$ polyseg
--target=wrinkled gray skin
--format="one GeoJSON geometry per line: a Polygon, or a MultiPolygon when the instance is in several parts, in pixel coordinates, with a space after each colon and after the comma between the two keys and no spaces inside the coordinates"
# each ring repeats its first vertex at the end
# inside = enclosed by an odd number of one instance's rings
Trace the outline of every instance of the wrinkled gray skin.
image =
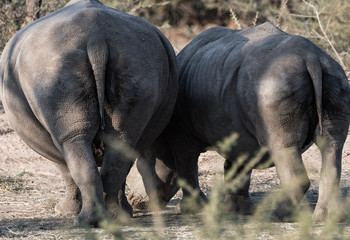
{"type": "MultiPolygon", "coordinates": [[[[322,149],[322,165],[318,200],[313,217],[315,221],[322,221],[336,207],[341,166],[342,148],[347,136],[350,118],[350,87],[343,69],[327,54],[305,38],[284,33],[269,22],[248,30],[233,30],[221,27],[216,27],[205,31],[198,36],[179,53],[178,58],[179,90],[177,103],[171,121],[162,135],[166,141],[158,140],[152,146],[167,145],[174,154],[163,161],[168,162],[175,162],[179,177],[185,179],[192,188],[200,190],[198,182],[198,157],[208,146],[212,146],[234,132],[239,134],[237,146],[232,148],[225,163],[225,179],[229,180],[227,174],[231,166],[241,154],[247,153],[250,160],[262,146],[267,147],[268,153],[272,158],[282,185],[287,189],[283,199],[273,212],[273,218],[286,221],[291,215],[293,210],[309,187],[310,183],[300,155],[314,142],[320,147],[320,141],[316,141],[318,136],[322,136],[325,144],[322,149]]],[[[252,211],[248,193],[251,172],[250,168],[246,182],[242,182],[242,187],[236,191],[229,192],[224,201],[234,210],[247,215],[252,211]]],[[[206,199],[205,195],[200,191],[199,202],[206,199]]],[[[183,203],[190,194],[185,189],[183,203]]],[[[169,174],[176,168],[164,168],[169,174]]]]}
{"type": "Polygon", "coordinates": [[[133,161],[129,157],[136,159],[137,155],[131,155],[129,149],[123,151],[120,147],[124,144],[138,152],[142,151],[159,136],[171,116],[177,93],[176,58],[169,42],[154,26],[138,18],[111,9],[94,0],[72,0],[64,7],[30,24],[18,32],[5,47],[0,61],[1,97],[10,123],[19,136],[32,148],[40,154],[55,162],[61,171],[66,183],[67,191],[66,198],[56,206],[56,210],[62,213],[79,213],[75,220],[75,225],[97,224],[100,215],[107,210],[113,218],[117,216],[121,206],[131,214],[132,210],[124,194],[125,180],[133,161]],[[82,197],[81,211],[78,197],[80,189],[82,197]],[[103,155],[103,163],[99,173],[98,166],[103,155]]]}

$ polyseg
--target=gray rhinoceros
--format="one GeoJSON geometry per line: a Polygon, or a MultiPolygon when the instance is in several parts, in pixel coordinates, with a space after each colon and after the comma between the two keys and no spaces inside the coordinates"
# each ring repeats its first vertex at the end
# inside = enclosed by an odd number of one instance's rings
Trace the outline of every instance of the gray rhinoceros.
{"type": "Polygon", "coordinates": [[[124,193],[125,181],[133,161],[137,155],[130,154],[130,149],[140,152],[157,138],[169,120],[175,104],[177,91],[176,58],[170,43],[160,31],[145,21],[109,8],[94,0],[72,0],[64,7],[26,26],[13,36],[4,49],[0,64],[1,96],[5,110],[11,125],[20,137],[32,148],[40,154],[55,162],[62,172],[67,188],[66,198],[55,207],[58,211],[79,213],[75,220],[75,225],[98,223],[99,208],[104,212],[106,208],[113,216],[117,216],[120,204],[130,213],[132,210],[128,204],[124,193]],[[93,153],[103,153],[103,163],[99,173],[97,162],[101,156],[93,153]],[[77,196],[80,189],[82,197],[81,211],[77,196]]]}
{"type": "MultiPolygon", "coordinates": [[[[221,27],[210,28],[199,35],[178,54],[179,93],[175,109],[169,124],[162,135],[167,141],[155,141],[154,146],[168,145],[174,155],[166,155],[164,162],[174,162],[179,178],[184,178],[191,187],[200,191],[200,199],[205,199],[205,195],[200,190],[198,182],[198,169],[197,160],[200,153],[235,132],[239,134],[237,145],[231,148],[225,163],[225,176],[241,154],[247,153],[251,160],[262,146],[266,147],[276,167],[281,183],[287,190],[283,200],[275,209],[273,216],[280,220],[285,219],[290,216],[294,208],[308,189],[310,183],[300,155],[314,142],[319,145],[323,142],[322,151],[322,165],[318,201],[313,216],[315,220],[324,220],[336,204],[341,168],[342,148],[347,136],[350,119],[350,87],[346,76],[339,64],[323,51],[305,38],[285,33],[269,22],[247,30],[233,30],[221,27]],[[323,141],[315,141],[321,136],[323,141]]],[[[229,193],[226,198],[234,208],[242,213],[249,213],[251,205],[248,192],[252,167],[247,170],[247,176],[239,189],[229,193]]],[[[171,178],[175,167],[169,165],[163,168],[171,178]]],[[[152,162],[158,157],[157,162],[163,159],[154,151],[152,162]]],[[[190,193],[184,189],[184,201],[190,193]]],[[[161,191],[158,196],[168,200],[163,196],[161,191]]],[[[167,189],[173,189],[173,185],[169,185],[167,189]]],[[[153,182],[160,183],[156,178],[153,182]]]]}

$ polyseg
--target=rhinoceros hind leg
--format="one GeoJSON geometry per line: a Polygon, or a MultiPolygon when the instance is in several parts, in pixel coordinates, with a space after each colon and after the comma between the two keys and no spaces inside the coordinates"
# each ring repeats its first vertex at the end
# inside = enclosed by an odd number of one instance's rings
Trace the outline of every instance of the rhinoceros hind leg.
{"type": "Polygon", "coordinates": [[[124,181],[122,188],[119,192],[118,197],[118,201],[123,210],[127,212],[129,216],[132,216],[133,212],[132,206],[129,203],[125,194],[125,188],[126,184],[124,181]]]}
{"type": "Polygon", "coordinates": [[[224,201],[224,205],[227,211],[237,213],[244,215],[251,215],[253,211],[252,207],[252,203],[249,196],[249,189],[252,170],[245,174],[241,174],[241,170],[239,167],[235,173],[231,172],[233,170],[232,166],[235,164],[232,161],[226,160],[224,165],[225,175],[225,183],[228,189],[224,201]],[[237,180],[240,182],[239,186],[237,186],[237,180]]]}
{"type": "Polygon", "coordinates": [[[158,209],[164,209],[171,198],[175,195],[179,188],[177,182],[178,174],[176,173],[175,160],[169,145],[162,134],[152,145],[149,149],[144,150],[139,158],[137,159],[128,176],[128,184],[131,190],[127,198],[134,208],[139,209],[143,209],[150,208],[155,210],[158,209]]]}
{"type": "Polygon", "coordinates": [[[208,201],[206,196],[200,188],[198,178],[198,158],[201,152],[205,150],[205,146],[196,139],[187,134],[174,129],[175,134],[171,134],[172,137],[168,139],[174,155],[176,164],[176,168],[178,175],[179,183],[183,182],[182,190],[183,192],[183,197],[181,203],[181,213],[196,213],[202,210],[204,204],[208,201]]]}
{"type": "Polygon", "coordinates": [[[107,215],[103,203],[103,188],[101,179],[91,148],[91,142],[83,136],[79,136],[63,143],[63,154],[73,180],[81,191],[82,199],[82,207],[79,215],[75,218],[74,225],[77,226],[97,226],[100,220],[101,220],[107,215]]]}
{"type": "Polygon", "coordinates": [[[55,207],[55,212],[61,215],[66,216],[74,216],[78,215],[81,209],[81,194],[78,187],[75,183],[70,174],[68,167],[64,164],[60,164],[56,163],[56,166],[60,171],[65,183],[66,189],[66,193],[65,198],[60,201],[55,207]]]}
{"type": "MultiPolygon", "coordinates": [[[[340,221],[341,220],[343,211],[342,210],[341,204],[338,199],[340,194],[339,191],[339,182],[340,180],[342,160],[341,160],[343,144],[345,140],[346,136],[342,136],[341,141],[335,142],[337,141],[326,140],[324,146],[320,146],[320,144],[317,145],[321,150],[322,156],[322,160],[321,175],[319,185],[319,196],[313,216],[313,220],[317,222],[325,221],[329,215],[336,218],[340,221]]],[[[338,134],[338,138],[341,136],[341,134],[338,134]]],[[[346,133],[348,131],[343,131],[346,133]]]]}
{"type": "Polygon", "coordinates": [[[114,139],[107,141],[105,147],[104,158],[102,166],[100,171],[104,189],[105,195],[105,205],[109,213],[113,219],[117,219],[122,215],[126,216],[127,215],[132,216],[132,208],[127,199],[125,195],[125,183],[127,175],[132,165],[132,161],[126,152],[131,151],[124,142],[122,142],[119,138],[110,136],[114,139]],[[118,145],[122,144],[126,149],[118,149],[118,145]]]}
{"type": "Polygon", "coordinates": [[[307,175],[305,167],[302,161],[300,150],[295,147],[290,147],[288,148],[284,148],[278,151],[272,151],[272,155],[281,184],[282,192],[276,200],[277,204],[275,209],[273,213],[272,219],[277,219],[275,220],[282,221],[291,220],[296,212],[295,211],[297,206],[310,186],[310,181],[307,175]]]}

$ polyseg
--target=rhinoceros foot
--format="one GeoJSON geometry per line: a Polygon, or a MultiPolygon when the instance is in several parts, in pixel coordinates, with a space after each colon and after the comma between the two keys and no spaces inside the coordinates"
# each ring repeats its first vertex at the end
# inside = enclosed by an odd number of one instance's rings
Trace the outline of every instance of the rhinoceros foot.
{"type": "Polygon", "coordinates": [[[129,194],[127,198],[129,203],[133,208],[134,209],[139,210],[143,210],[148,209],[149,199],[148,195],[146,194],[143,196],[139,194],[134,191],[130,193],[129,194]]]}
{"type": "Polygon", "coordinates": [[[99,224],[104,220],[109,219],[109,215],[106,211],[104,207],[95,205],[94,209],[82,209],[78,216],[74,219],[74,226],[77,227],[99,227],[99,224]]]}
{"type": "Polygon", "coordinates": [[[318,207],[318,205],[315,209],[312,217],[313,221],[318,222],[322,222],[326,220],[327,216],[327,210],[326,208],[318,207]]]}
{"type": "Polygon", "coordinates": [[[184,214],[195,214],[200,212],[203,210],[204,206],[208,201],[207,197],[205,195],[201,190],[200,193],[198,195],[196,194],[189,196],[184,196],[181,202],[180,209],[181,207],[181,213],[184,214]]]}
{"type": "Polygon", "coordinates": [[[317,204],[313,214],[312,219],[315,222],[324,222],[328,219],[326,218],[330,218],[336,222],[340,222],[344,221],[349,218],[349,217],[344,209],[341,205],[341,203],[338,203],[337,206],[333,206],[335,207],[328,208],[319,204],[317,204]]]}
{"type": "Polygon", "coordinates": [[[81,209],[81,203],[78,199],[74,198],[67,198],[65,199],[60,201],[55,207],[55,212],[63,216],[77,216],[79,213],[81,209]]]}
{"type": "Polygon", "coordinates": [[[133,214],[133,210],[131,206],[128,202],[124,194],[122,195],[124,196],[118,196],[118,198],[113,197],[106,195],[105,200],[105,205],[108,212],[111,218],[115,220],[122,221],[127,221],[133,214]]]}
{"type": "Polygon", "coordinates": [[[231,194],[226,196],[225,195],[224,204],[225,208],[224,208],[226,212],[231,213],[238,213],[242,215],[249,215],[253,214],[253,205],[249,197],[250,196],[246,196],[236,195],[231,194]]]}
{"type": "Polygon", "coordinates": [[[271,221],[286,222],[294,221],[295,219],[295,215],[296,211],[295,208],[296,206],[290,203],[289,204],[283,203],[282,203],[277,206],[277,207],[272,213],[271,217],[271,221]]]}

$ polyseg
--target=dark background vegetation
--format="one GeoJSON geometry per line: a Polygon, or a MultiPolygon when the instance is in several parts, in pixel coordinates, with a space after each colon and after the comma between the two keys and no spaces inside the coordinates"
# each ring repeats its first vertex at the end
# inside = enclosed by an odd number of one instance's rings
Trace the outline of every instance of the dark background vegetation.
{"type": "MultiPolygon", "coordinates": [[[[100,0],[104,4],[124,12],[141,17],[157,26],[163,31],[170,28],[178,28],[188,32],[195,26],[219,25],[234,28],[248,28],[267,21],[272,22],[288,33],[301,35],[308,38],[325,50],[337,60],[349,74],[350,64],[350,54],[349,50],[350,40],[350,0],[308,0],[309,5],[303,0],[175,0],[171,1],[159,0],[100,0]],[[317,19],[316,10],[319,15],[317,19]],[[319,28],[321,23],[323,29],[319,28]]],[[[26,24],[55,10],[65,5],[69,0],[1,0],[0,5],[0,53],[8,40],[15,32],[26,24]]]]}

